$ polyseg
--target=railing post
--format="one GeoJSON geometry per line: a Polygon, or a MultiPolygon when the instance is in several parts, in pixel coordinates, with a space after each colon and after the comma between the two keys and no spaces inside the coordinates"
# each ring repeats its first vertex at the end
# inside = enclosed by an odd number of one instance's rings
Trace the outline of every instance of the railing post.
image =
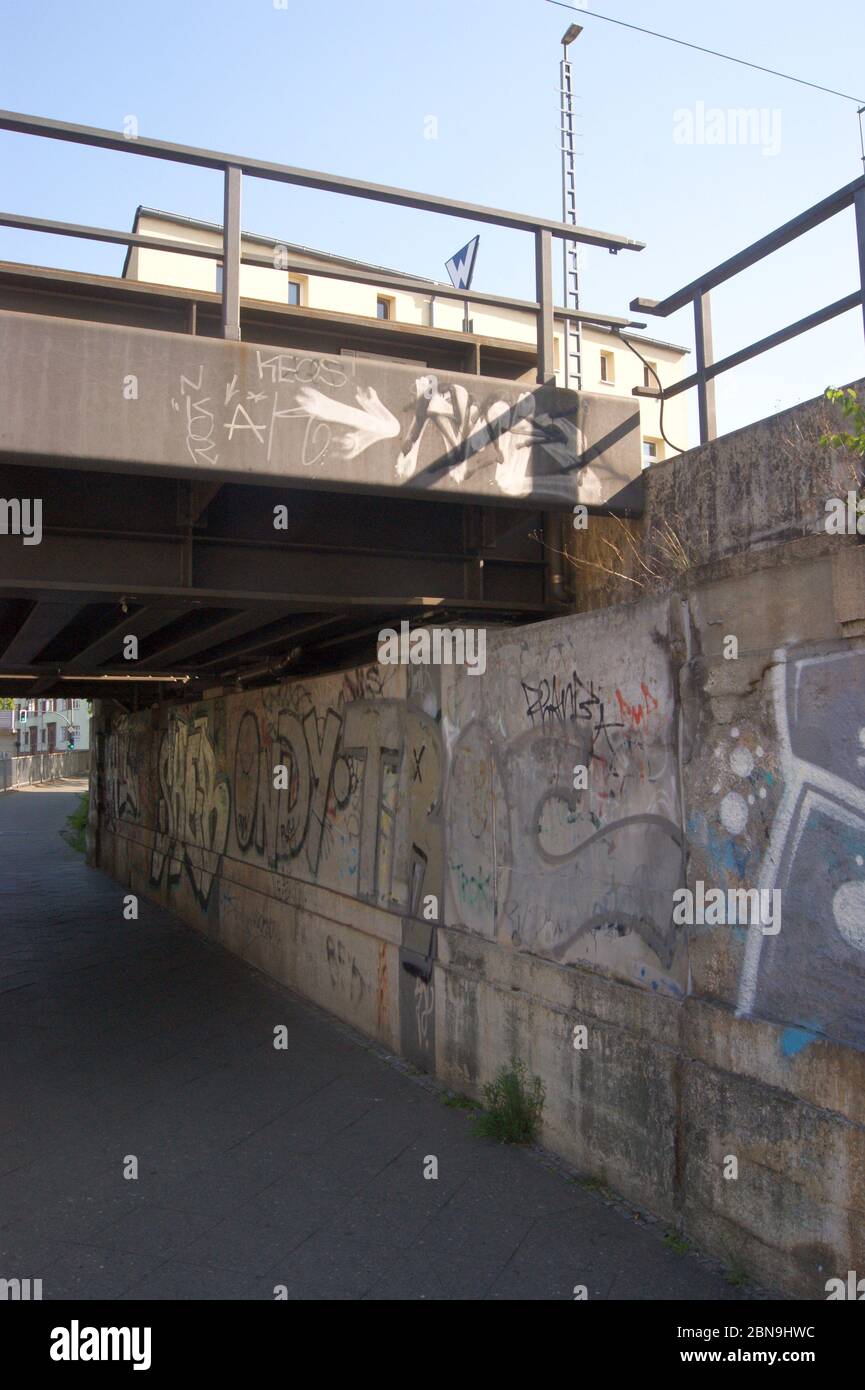
{"type": "Polygon", "coordinates": [[[713,351],[710,294],[705,293],[694,298],[696,351],[696,366],[698,378],[698,395],[700,442],[705,443],[717,438],[716,402],[714,379],[706,379],[706,368],[713,364],[713,351]]]}
{"type": "Polygon", "coordinates": [[[539,304],[537,316],[537,378],[541,385],[555,380],[553,299],[552,286],[552,233],[545,229],[537,229],[535,233],[536,281],[536,298],[539,304]]]}
{"type": "Polygon", "coordinates": [[[223,262],[222,293],[222,335],[225,339],[239,341],[241,336],[240,323],[241,206],[242,170],[236,166],[227,164],[224,177],[223,262]]]}
{"type": "Polygon", "coordinates": [[[865,328],[865,187],[861,187],[857,192],[854,199],[857,235],[860,283],[862,295],[863,328],[865,328]]]}

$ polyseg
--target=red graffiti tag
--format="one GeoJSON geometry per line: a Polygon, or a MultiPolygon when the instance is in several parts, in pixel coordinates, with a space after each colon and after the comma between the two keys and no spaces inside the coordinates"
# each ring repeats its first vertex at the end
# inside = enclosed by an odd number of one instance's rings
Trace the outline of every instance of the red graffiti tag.
{"type": "Polygon", "coordinates": [[[659,706],[657,699],[651,695],[648,685],[643,682],[640,686],[643,698],[642,703],[632,706],[623,696],[618,687],[615,692],[620,711],[624,719],[628,719],[636,730],[643,722],[647,724],[651,713],[657,710],[659,706]]]}

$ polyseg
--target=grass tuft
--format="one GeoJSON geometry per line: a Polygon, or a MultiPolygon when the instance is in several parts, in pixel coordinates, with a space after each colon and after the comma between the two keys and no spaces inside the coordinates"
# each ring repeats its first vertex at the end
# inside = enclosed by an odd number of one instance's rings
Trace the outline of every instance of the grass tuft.
{"type": "Polygon", "coordinates": [[[85,792],[81,797],[78,805],[71,815],[67,817],[67,828],[63,833],[66,840],[75,850],[82,854],[86,852],[86,827],[89,805],[89,795],[85,792]]]}
{"type": "Polygon", "coordinates": [[[484,1086],[483,1091],[486,1109],[475,1122],[474,1131],[478,1136],[490,1138],[502,1143],[532,1144],[538,1136],[546,1092],[540,1077],[535,1076],[529,1084],[523,1063],[512,1058],[510,1067],[503,1067],[492,1082],[484,1086]]]}
{"type": "Polygon", "coordinates": [[[691,1242],[683,1235],[679,1232],[674,1230],[667,1230],[664,1236],[663,1244],[674,1253],[679,1256],[683,1256],[689,1252],[691,1248],[691,1242]]]}

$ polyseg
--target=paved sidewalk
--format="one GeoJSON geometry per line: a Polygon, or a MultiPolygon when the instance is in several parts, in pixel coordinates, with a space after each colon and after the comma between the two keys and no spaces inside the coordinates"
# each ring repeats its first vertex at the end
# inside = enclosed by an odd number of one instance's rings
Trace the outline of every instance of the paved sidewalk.
{"type": "Polygon", "coordinates": [[[273,1299],[275,1285],[285,1285],[290,1299],[572,1299],[575,1285],[586,1284],[590,1299],[736,1299],[743,1296],[709,1263],[664,1247],[661,1228],[636,1221],[529,1154],[475,1139],[466,1116],[348,1030],[142,899],[138,923],[123,921],[121,887],[88,868],[59,834],[85,784],[65,783],[0,795],[0,1278],[42,1278],[45,1299],[273,1299]],[[288,1028],[288,1051],[273,1049],[273,1028],[288,1028]],[[438,1180],[422,1177],[427,1154],[438,1157],[438,1180]],[[130,1154],[138,1159],[138,1180],[124,1179],[124,1163],[130,1154]]]}

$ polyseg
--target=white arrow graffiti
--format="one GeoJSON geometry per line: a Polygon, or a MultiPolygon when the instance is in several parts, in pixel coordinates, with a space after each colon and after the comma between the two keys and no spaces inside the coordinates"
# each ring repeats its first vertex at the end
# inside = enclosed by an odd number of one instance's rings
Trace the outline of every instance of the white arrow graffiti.
{"type": "Polygon", "coordinates": [[[313,420],[345,425],[348,431],[336,440],[336,446],[347,459],[353,459],[373,444],[398,436],[400,429],[399,421],[382,402],[373,388],[358,388],[356,395],[357,406],[349,405],[312,388],[304,387],[296,395],[297,406],[313,420]]]}

